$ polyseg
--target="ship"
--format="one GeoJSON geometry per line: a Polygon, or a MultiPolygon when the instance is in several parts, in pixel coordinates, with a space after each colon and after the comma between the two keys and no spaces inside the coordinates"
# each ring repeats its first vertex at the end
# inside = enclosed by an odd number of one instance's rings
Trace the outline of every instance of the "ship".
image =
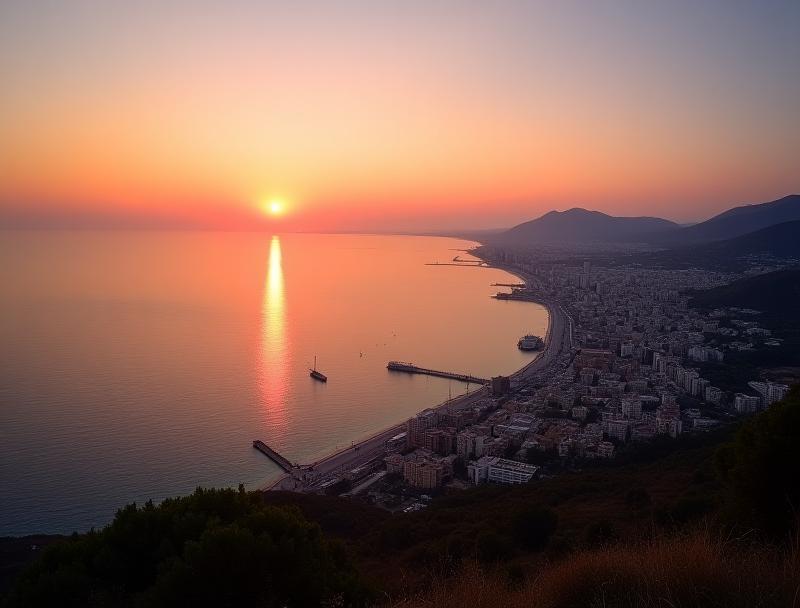
{"type": "Polygon", "coordinates": [[[327,376],[321,372],[316,369],[316,355],[314,361],[314,367],[309,369],[310,376],[316,380],[323,382],[327,382],[327,376]]]}
{"type": "Polygon", "coordinates": [[[518,340],[518,349],[525,351],[531,351],[540,349],[542,347],[543,343],[542,339],[538,336],[530,334],[527,334],[518,340]]]}

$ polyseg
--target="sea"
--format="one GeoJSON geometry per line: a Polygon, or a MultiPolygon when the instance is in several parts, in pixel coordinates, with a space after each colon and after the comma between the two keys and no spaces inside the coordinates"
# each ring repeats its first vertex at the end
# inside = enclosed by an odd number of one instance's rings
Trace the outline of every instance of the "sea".
{"type": "Polygon", "coordinates": [[[476,244],[448,237],[139,231],[0,232],[0,493],[0,536],[80,532],[106,525],[124,504],[188,494],[199,486],[260,488],[279,477],[280,470],[251,444],[259,438],[294,462],[309,463],[474,387],[452,380],[387,371],[391,359],[481,377],[512,373],[537,356],[517,349],[517,339],[528,332],[544,336],[548,321],[547,309],[535,303],[497,300],[489,296],[505,289],[492,283],[516,283],[519,279],[499,269],[448,265],[453,259],[474,260],[466,251],[476,244]],[[329,380],[323,384],[308,376],[314,361],[329,380]]]}

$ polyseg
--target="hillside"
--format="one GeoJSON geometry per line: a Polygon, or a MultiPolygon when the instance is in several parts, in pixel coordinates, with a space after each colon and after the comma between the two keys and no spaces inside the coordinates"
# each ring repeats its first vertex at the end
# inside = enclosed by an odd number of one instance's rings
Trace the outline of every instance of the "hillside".
{"type": "Polygon", "coordinates": [[[760,262],[776,260],[800,260],[800,221],[793,221],[779,224],[758,230],[735,238],[696,245],[685,246],[657,252],[636,255],[633,261],[642,264],[681,268],[696,267],[734,270],[745,269],[752,262],[760,262]]]}
{"type": "Polygon", "coordinates": [[[561,212],[552,211],[534,220],[517,225],[499,236],[498,241],[515,245],[528,245],[583,242],[605,242],[621,240],[630,241],[642,235],[679,230],[678,225],[667,220],[651,217],[615,217],[600,212],[577,208],[561,212]]]}
{"type": "Polygon", "coordinates": [[[723,363],[708,362],[701,365],[701,374],[716,386],[733,391],[747,391],[746,382],[753,379],[774,381],[789,384],[800,381],[800,282],[800,267],[763,274],[739,280],[727,285],[696,293],[689,302],[691,307],[709,308],[737,307],[762,311],[756,315],[741,314],[741,318],[750,321],[755,321],[762,327],[770,330],[773,336],[779,338],[779,345],[774,344],[768,345],[758,340],[746,339],[754,344],[752,348],[740,351],[734,350],[728,352],[723,363]]]}
{"type": "Polygon", "coordinates": [[[715,509],[720,487],[714,475],[713,456],[717,446],[731,437],[730,427],[705,435],[687,436],[678,441],[667,439],[643,445],[610,464],[601,464],[522,486],[482,486],[441,496],[433,501],[428,509],[413,513],[375,514],[368,506],[330,497],[306,496],[278,492],[266,494],[270,505],[296,505],[311,521],[318,521],[326,533],[347,542],[363,573],[391,596],[402,594],[430,583],[431,576],[465,560],[476,559],[487,566],[499,561],[513,568],[534,568],[544,560],[559,559],[577,549],[596,546],[619,538],[640,539],[657,530],[665,531],[697,521],[715,509]],[[548,518],[547,514],[555,514],[555,530],[548,518]]]}
{"type": "Polygon", "coordinates": [[[709,241],[729,239],[778,224],[800,220],[800,195],[794,194],[771,202],[741,206],[730,209],[701,223],[682,229],[677,232],[659,237],[663,242],[684,243],[688,244],[709,241]]]}
{"type": "Polygon", "coordinates": [[[754,309],[765,312],[768,316],[782,315],[791,313],[794,317],[800,309],[800,269],[789,269],[764,274],[739,280],[732,283],[695,294],[691,301],[692,306],[713,308],[731,306],[754,309]]]}
{"type": "MultiPolygon", "coordinates": [[[[586,514],[594,513],[594,530],[569,552],[521,567],[489,568],[469,562],[451,578],[439,577],[431,587],[394,604],[395,608],[474,606],[480,608],[499,606],[549,608],[588,606],[624,607],[703,606],[711,607],[796,606],[800,579],[800,563],[796,549],[797,518],[794,506],[800,498],[799,461],[792,456],[800,431],[800,387],[795,387],[783,401],[743,423],[732,441],[726,442],[715,451],[683,451],[683,462],[669,457],[650,467],[639,467],[640,478],[620,479],[610,475],[593,486],[584,480],[583,492],[567,495],[586,514]],[[675,477],[670,484],[686,493],[667,519],[652,509],[667,497],[653,493],[660,475],[673,475],[676,467],[690,474],[692,462],[698,467],[686,478],[675,477]],[[615,529],[599,518],[614,515],[620,521],[650,518],[651,528],[639,536],[629,527],[615,529]],[[612,504],[606,501],[626,490],[630,499],[612,504]]],[[[540,492],[527,500],[548,500],[562,514],[563,497],[541,483],[540,492]]],[[[483,525],[492,525],[507,505],[491,505],[496,509],[483,525]]]]}

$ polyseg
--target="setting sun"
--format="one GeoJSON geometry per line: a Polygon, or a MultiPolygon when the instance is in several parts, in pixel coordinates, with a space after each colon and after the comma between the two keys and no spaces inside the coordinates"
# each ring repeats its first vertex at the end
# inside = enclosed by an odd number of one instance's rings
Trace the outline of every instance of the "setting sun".
{"type": "Polygon", "coordinates": [[[272,199],[263,205],[264,210],[268,215],[275,216],[279,216],[283,214],[285,209],[285,206],[283,201],[276,199],[272,199]]]}

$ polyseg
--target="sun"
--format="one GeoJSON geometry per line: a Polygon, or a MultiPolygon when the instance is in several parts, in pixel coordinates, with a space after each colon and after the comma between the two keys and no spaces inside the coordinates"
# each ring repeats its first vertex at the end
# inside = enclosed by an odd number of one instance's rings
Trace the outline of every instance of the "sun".
{"type": "Polygon", "coordinates": [[[271,216],[275,217],[279,216],[283,214],[285,210],[285,205],[283,201],[279,199],[272,199],[263,204],[263,209],[265,213],[271,216]]]}

